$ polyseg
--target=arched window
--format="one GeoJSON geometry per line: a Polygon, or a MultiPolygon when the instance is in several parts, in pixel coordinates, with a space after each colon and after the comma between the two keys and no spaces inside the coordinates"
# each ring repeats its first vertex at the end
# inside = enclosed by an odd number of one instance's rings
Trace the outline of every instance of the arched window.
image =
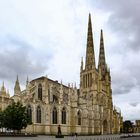
{"type": "Polygon", "coordinates": [[[103,123],[103,134],[107,134],[108,130],[107,120],[104,120],[103,123]]]}
{"type": "Polygon", "coordinates": [[[53,102],[58,103],[58,99],[56,95],[53,95],[53,102]]]}
{"type": "Polygon", "coordinates": [[[80,109],[77,114],[78,118],[78,125],[81,125],[81,114],[80,109]]]}
{"type": "Polygon", "coordinates": [[[31,122],[32,122],[32,109],[30,105],[27,107],[27,114],[31,122]]]}
{"type": "Polygon", "coordinates": [[[53,124],[57,124],[57,111],[56,107],[53,108],[52,117],[52,122],[53,124]]]}
{"type": "Polygon", "coordinates": [[[62,124],[66,124],[66,111],[65,107],[63,107],[62,112],[61,116],[62,114],[62,121],[61,119],[62,123],[62,124]]]}
{"type": "Polygon", "coordinates": [[[38,86],[38,99],[41,100],[42,100],[42,85],[40,83],[38,86]]]}
{"type": "Polygon", "coordinates": [[[41,123],[41,109],[38,105],[36,114],[37,120],[36,122],[39,123],[41,123]]]}

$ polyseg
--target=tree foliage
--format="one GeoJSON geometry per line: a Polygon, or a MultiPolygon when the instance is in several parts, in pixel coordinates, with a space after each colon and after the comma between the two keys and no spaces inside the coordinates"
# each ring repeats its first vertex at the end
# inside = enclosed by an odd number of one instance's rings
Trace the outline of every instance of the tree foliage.
{"type": "Polygon", "coordinates": [[[28,124],[31,124],[31,120],[28,115],[26,109],[27,108],[20,103],[20,102],[15,103],[14,101],[12,104],[8,106],[5,110],[0,112],[0,127],[2,127],[12,130],[18,130],[18,131],[22,129],[27,127],[28,124]]]}
{"type": "Polygon", "coordinates": [[[0,111],[0,128],[3,128],[4,126],[4,117],[2,116],[4,116],[2,111],[0,111]]]}
{"type": "Polygon", "coordinates": [[[133,131],[133,123],[129,120],[125,121],[123,123],[123,132],[126,133],[132,133],[133,131]]]}

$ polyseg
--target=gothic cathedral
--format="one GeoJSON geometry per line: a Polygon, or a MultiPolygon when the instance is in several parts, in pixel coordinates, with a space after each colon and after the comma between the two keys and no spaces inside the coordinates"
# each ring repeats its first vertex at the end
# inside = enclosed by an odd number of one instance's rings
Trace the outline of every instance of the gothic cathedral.
{"type": "Polygon", "coordinates": [[[27,78],[25,90],[21,91],[18,76],[14,88],[14,94],[11,98],[3,85],[0,92],[1,101],[0,106],[3,111],[7,105],[13,101],[19,101],[27,107],[27,111],[32,121],[32,125],[27,126],[26,132],[29,132],[39,134],[57,134],[58,125],[60,125],[61,129],[63,135],[69,135],[75,133],[79,135],[107,134],[111,134],[120,133],[121,126],[122,122],[122,117],[120,113],[113,107],[112,98],[111,79],[110,72],[107,66],[105,56],[104,41],[103,36],[103,32],[101,29],[100,40],[99,57],[98,68],[96,68],[95,59],[93,38],[92,29],[91,15],[89,13],[88,28],[87,38],[86,55],[85,64],[81,60],[80,77],[80,87],[79,89],[75,86],[69,84],[65,85],[61,82],[55,81],[44,76],[34,79],[30,82],[27,78]]]}

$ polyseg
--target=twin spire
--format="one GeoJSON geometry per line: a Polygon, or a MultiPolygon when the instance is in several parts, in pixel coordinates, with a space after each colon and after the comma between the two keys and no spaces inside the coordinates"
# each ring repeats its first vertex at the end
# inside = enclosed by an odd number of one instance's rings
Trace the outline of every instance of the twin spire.
{"type": "Polygon", "coordinates": [[[21,91],[19,82],[18,77],[18,75],[15,83],[14,92],[15,95],[20,94],[21,91]]]}
{"type": "MultiPolygon", "coordinates": [[[[93,40],[92,25],[91,18],[91,14],[89,14],[88,25],[87,41],[86,54],[85,69],[88,70],[95,68],[96,68],[95,60],[94,45],[93,40]]],[[[104,43],[103,36],[103,32],[101,29],[100,42],[100,47],[99,56],[98,69],[100,69],[100,67],[104,66],[105,68],[106,63],[105,58],[104,43]]]]}
{"type": "MultiPolygon", "coordinates": [[[[19,95],[21,92],[20,85],[18,77],[18,74],[17,77],[14,88],[14,95],[19,95]]],[[[27,75],[26,85],[26,89],[27,88],[29,84],[29,80],[27,75]]]]}
{"type": "Polygon", "coordinates": [[[100,45],[99,58],[98,68],[101,66],[105,66],[106,65],[105,56],[104,44],[103,35],[103,31],[101,29],[100,40],[100,45]]]}
{"type": "Polygon", "coordinates": [[[95,68],[95,62],[94,47],[93,39],[92,28],[91,15],[89,14],[88,26],[87,41],[86,56],[85,68],[87,69],[91,69],[95,68]]]}
{"type": "Polygon", "coordinates": [[[9,90],[6,90],[4,83],[3,81],[3,83],[0,91],[0,95],[8,97],[10,97],[9,92],[9,90]]]}

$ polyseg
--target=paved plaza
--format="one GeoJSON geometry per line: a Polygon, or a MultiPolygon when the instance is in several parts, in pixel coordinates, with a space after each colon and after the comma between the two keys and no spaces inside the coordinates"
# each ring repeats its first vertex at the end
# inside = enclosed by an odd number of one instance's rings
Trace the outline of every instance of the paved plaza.
{"type": "Polygon", "coordinates": [[[130,138],[126,138],[120,140],[140,140],[140,137],[134,137],[130,138]]]}
{"type": "MultiPolygon", "coordinates": [[[[93,140],[96,138],[93,136],[85,136],[81,137],[83,136],[75,137],[71,137],[57,138],[57,139],[53,136],[38,136],[36,137],[0,137],[0,140],[89,140],[87,139],[91,140],[93,140]],[[90,137],[90,139],[88,138],[90,137]]],[[[98,138],[98,140],[140,140],[140,137],[136,137],[126,138],[120,138],[122,139],[118,138],[106,139],[106,136],[102,136],[102,138],[98,138]]]]}

